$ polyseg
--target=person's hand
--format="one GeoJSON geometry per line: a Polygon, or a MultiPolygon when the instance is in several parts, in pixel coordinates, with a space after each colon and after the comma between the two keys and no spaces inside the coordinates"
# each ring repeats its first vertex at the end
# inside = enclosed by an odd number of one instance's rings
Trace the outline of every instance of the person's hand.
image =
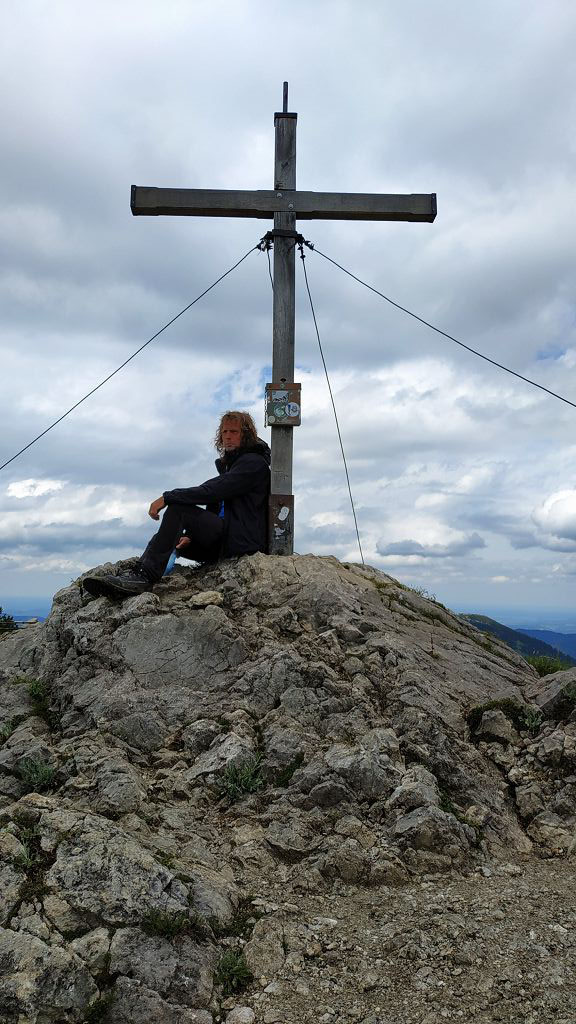
{"type": "Polygon", "coordinates": [[[159,520],[159,513],[165,506],[165,502],[163,496],[161,496],[153,501],[150,506],[148,512],[149,516],[155,520],[159,520]]]}
{"type": "Polygon", "coordinates": [[[178,542],[175,547],[176,550],[181,550],[187,546],[191,543],[191,539],[186,536],[182,536],[178,542]]]}

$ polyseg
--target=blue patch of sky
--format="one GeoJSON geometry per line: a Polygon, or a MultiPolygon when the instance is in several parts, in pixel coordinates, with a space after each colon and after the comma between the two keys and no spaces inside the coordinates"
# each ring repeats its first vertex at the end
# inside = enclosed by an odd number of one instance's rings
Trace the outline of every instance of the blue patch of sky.
{"type": "Polygon", "coordinates": [[[44,618],[49,614],[52,603],[52,597],[32,597],[4,598],[0,596],[0,603],[3,613],[8,614],[19,620],[32,617],[44,618]]]}
{"type": "Polygon", "coordinates": [[[557,361],[565,355],[567,351],[566,347],[550,345],[544,349],[537,352],[536,357],[536,361],[557,361]]]}
{"type": "MultiPolygon", "coordinates": [[[[233,373],[224,378],[214,392],[210,401],[211,406],[219,410],[231,407],[235,402],[234,395],[234,391],[237,374],[233,373]]],[[[272,366],[269,364],[261,367],[255,380],[255,386],[264,399],[265,384],[272,381],[272,366]]]]}
{"type": "Polygon", "coordinates": [[[223,410],[230,407],[231,403],[234,375],[231,375],[223,380],[217,389],[214,391],[210,405],[216,408],[223,410]]]}

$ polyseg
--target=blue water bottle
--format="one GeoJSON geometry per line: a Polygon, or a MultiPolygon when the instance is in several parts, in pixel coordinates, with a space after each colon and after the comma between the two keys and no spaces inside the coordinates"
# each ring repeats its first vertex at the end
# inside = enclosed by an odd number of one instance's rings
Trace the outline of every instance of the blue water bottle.
{"type": "Polygon", "coordinates": [[[174,568],[175,563],[178,556],[175,549],[171,554],[165,570],[163,575],[166,576],[170,575],[174,568]]]}

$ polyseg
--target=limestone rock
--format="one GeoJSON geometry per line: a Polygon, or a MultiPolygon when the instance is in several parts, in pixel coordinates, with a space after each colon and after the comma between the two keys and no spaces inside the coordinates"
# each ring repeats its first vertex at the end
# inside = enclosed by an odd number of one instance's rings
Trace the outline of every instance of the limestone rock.
{"type": "Polygon", "coordinates": [[[97,928],[73,940],[70,945],[71,950],[87,965],[92,974],[99,974],[108,970],[110,961],[110,934],[108,928],[97,928]]]}
{"type": "Polygon", "coordinates": [[[573,715],[576,708],[576,667],[557,672],[533,681],[526,688],[527,699],[539,706],[545,718],[559,721],[568,719],[573,715]]]}
{"type": "Polygon", "coordinates": [[[210,605],[219,606],[223,604],[223,595],[218,591],[204,591],[193,595],[188,601],[188,605],[192,608],[204,608],[210,605]]]}
{"type": "Polygon", "coordinates": [[[214,1024],[212,1015],[208,1010],[194,1009],[171,1003],[164,999],[155,991],[136,979],[123,976],[116,981],[114,988],[113,1018],[114,1024],[184,1024],[214,1024]]]}
{"type": "Polygon", "coordinates": [[[112,974],[128,976],[140,982],[172,1003],[193,1008],[208,1005],[212,992],[212,977],[216,956],[213,948],[207,945],[200,946],[185,934],[174,941],[158,936],[147,936],[139,928],[125,928],[116,930],[110,946],[110,959],[109,968],[112,974]]]}
{"type": "Polygon", "coordinates": [[[546,849],[553,853],[567,852],[571,846],[573,835],[566,827],[564,821],[557,815],[548,811],[542,811],[534,817],[527,831],[529,836],[537,841],[546,849]]]}
{"type": "Polygon", "coordinates": [[[558,765],[562,758],[564,747],[565,735],[562,729],[557,729],[551,734],[544,737],[538,744],[536,750],[536,754],[538,758],[543,764],[558,765]]]}
{"type": "Polygon", "coordinates": [[[520,813],[523,818],[530,819],[544,809],[544,798],[540,787],[534,783],[527,783],[516,788],[515,797],[520,813]]]}
{"type": "Polygon", "coordinates": [[[181,734],[181,742],[183,749],[196,758],[202,753],[209,748],[214,740],[221,732],[221,727],[216,721],[205,719],[199,719],[186,727],[181,734]]]}
{"type": "Polygon", "coordinates": [[[264,977],[270,979],[281,970],[286,956],[284,940],[284,930],[281,922],[275,918],[263,918],[256,923],[250,940],[244,948],[244,955],[248,966],[256,978],[264,977]]]}
{"type": "Polygon", "coordinates": [[[19,897],[25,878],[23,871],[18,869],[13,865],[9,863],[0,863],[0,925],[6,925],[9,921],[19,901],[19,897]]]}
{"type": "Polygon", "coordinates": [[[255,1012],[249,1007],[235,1006],[226,1017],[226,1024],[253,1024],[256,1019],[255,1012]]]}
{"type": "Polygon", "coordinates": [[[336,744],[325,753],[325,762],[360,799],[376,800],[386,796],[392,791],[401,774],[386,754],[381,754],[373,749],[362,747],[349,747],[343,744],[336,744]]]}
{"type": "MultiPolygon", "coordinates": [[[[43,625],[3,639],[0,645],[0,725],[7,725],[0,749],[0,911],[11,952],[1,959],[0,1000],[14,1022],[81,1024],[93,1004],[111,994],[110,1024],[209,1024],[213,969],[222,949],[244,950],[255,974],[281,988],[246,994],[259,1020],[277,1012],[272,1002],[288,984],[309,992],[312,978],[349,954],[358,997],[386,986],[385,965],[355,961],[354,944],[340,951],[338,929],[327,943],[321,927],[303,923],[308,905],[321,917],[338,918],[329,899],[361,885],[384,906],[394,887],[452,867],[464,873],[530,855],[534,846],[547,857],[565,856],[576,828],[576,730],[572,702],[573,671],[538,680],[522,659],[495,639],[488,652],[482,635],[445,609],[372,568],[314,556],[270,557],[259,554],[174,573],[153,590],[119,603],[85,594],[80,581],[56,594],[51,614],[43,625]],[[485,709],[478,735],[470,735],[466,716],[471,709],[501,698],[542,708],[519,734],[497,709],[485,709]],[[47,792],[24,792],[19,766],[32,756],[49,767],[47,792]],[[46,690],[46,718],[34,714],[23,677],[39,679],[46,690]],[[150,918],[157,921],[161,934],[148,935],[150,918]],[[254,896],[265,916],[256,921],[254,896]]],[[[316,1009],[336,1019],[329,1002],[341,983],[336,970],[316,1009]]],[[[426,939],[403,938],[407,960],[421,958],[426,939]]],[[[447,964],[446,946],[437,945],[434,963],[447,964]]],[[[133,566],[127,561],[98,569],[105,574],[133,566]]],[[[458,924],[449,943],[459,945],[458,924]]]]}
{"type": "Polygon", "coordinates": [[[463,854],[467,854],[470,847],[475,843],[475,834],[470,827],[460,822],[451,814],[447,814],[436,807],[428,806],[418,808],[400,817],[394,827],[394,834],[401,845],[408,844],[417,850],[439,852],[453,858],[457,861],[462,859],[463,854]]]}
{"type": "Polygon", "coordinates": [[[511,722],[501,710],[495,709],[484,711],[479,727],[476,729],[476,735],[488,738],[500,740],[506,743],[513,743],[518,741],[519,737],[511,722]]]}
{"type": "Polygon", "coordinates": [[[392,793],[386,803],[386,810],[390,811],[402,808],[406,810],[412,810],[420,806],[433,805],[438,806],[440,799],[438,784],[434,775],[422,766],[415,766],[405,773],[400,784],[392,793]]]}
{"type": "Polygon", "coordinates": [[[193,765],[186,774],[186,778],[191,781],[195,780],[203,776],[205,777],[217,774],[227,767],[242,762],[255,752],[254,744],[250,739],[238,736],[234,733],[218,735],[207,751],[199,755],[195,760],[193,765]]]}
{"type": "Polygon", "coordinates": [[[98,989],[88,970],[78,956],[59,947],[51,946],[31,935],[0,928],[0,984],[2,988],[2,1007],[16,1020],[25,1020],[31,1024],[40,1024],[47,1019],[64,1018],[78,1021],[82,1020],[81,1011],[98,996],[98,989]]]}

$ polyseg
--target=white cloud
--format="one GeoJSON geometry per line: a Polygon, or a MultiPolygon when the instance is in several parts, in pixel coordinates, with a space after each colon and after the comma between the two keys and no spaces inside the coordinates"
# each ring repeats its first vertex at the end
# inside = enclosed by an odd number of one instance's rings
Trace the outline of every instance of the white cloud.
{"type": "Polygon", "coordinates": [[[7,493],[9,497],[20,499],[31,497],[40,497],[61,490],[65,485],[65,481],[42,479],[44,480],[26,479],[27,480],[14,481],[9,484],[7,488],[7,493]]]}
{"type": "Polygon", "coordinates": [[[551,493],[539,507],[535,508],[532,514],[533,521],[545,533],[551,534],[555,537],[576,541],[576,489],[567,489],[551,493]]]}

